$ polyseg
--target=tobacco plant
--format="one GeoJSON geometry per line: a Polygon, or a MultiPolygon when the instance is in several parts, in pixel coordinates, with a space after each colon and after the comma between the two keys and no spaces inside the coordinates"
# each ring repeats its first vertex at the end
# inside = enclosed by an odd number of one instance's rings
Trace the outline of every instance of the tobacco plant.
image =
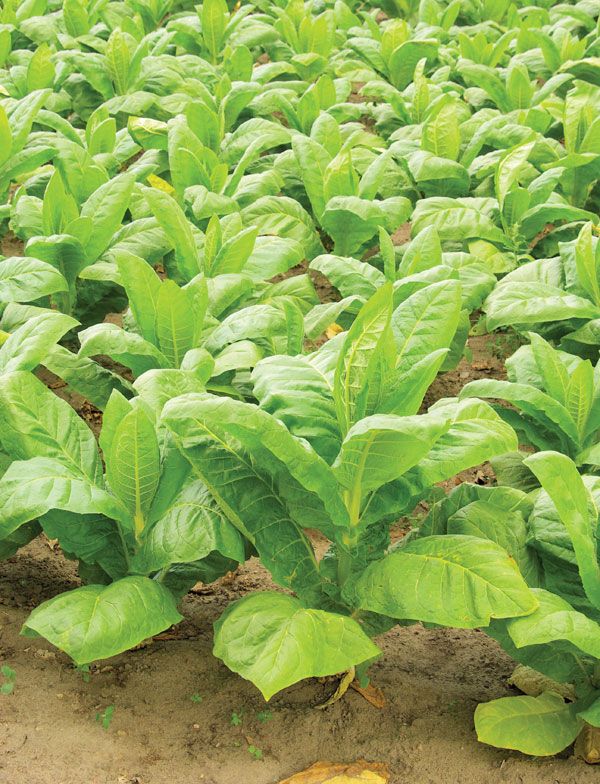
{"type": "Polygon", "coordinates": [[[474,717],[479,740],[495,746],[514,749],[536,756],[556,754],[566,748],[581,734],[584,748],[589,727],[600,728],[600,571],[598,563],[597,542],[599,488],[597,476],[580,476],[573,462],[561,453],[548,451],[527,457],[525,463],[543,488],[530,494],[508,487],[488,488],[466,485],[459,487],[445,500],[435,505],[419,532],[425,542],[432,535],[473,535],[485,538],[509,550],[539,603],[533,613],[520,618],[493,621],[486,631],[518,662],[526,668],[515,673],[514,680],[527,692],[525,696],[504,697],[478,706],[474,717]]]}
{"type": "Polygon", "coordinates": [[[267,591],[234,602],[215,626],[215,652],[230,668],[257,684],[266,698],[301,678],[356,667],[364,674],[370,661],[380,653],[370,639],[400,621],[422,621],[467,627],[487,625],[492,617],[513,617],[531,612],[536,604],[504,550],[470,537],[436,537],[390,548],[390,527],[436,484],[459,470],[515,447],[514,434],[484,402],[443,400],[424,414],[418,414],[422,399],[448,349],[461,307],[455,285],[435,284],[426,292],[431,303],[444,285],[447,289],[447,305],[439,301],[435,318],[417,293],[394,311],[389,283],[369,298],[349,331],[309,356],[272,357],[259,363],[252,374],[259,405],[203,394],[189,394],[168,401],[161,419],[190,463],[193,474],[209,488],[221,511],[250,541],[277,583],[294,591],[295,597],[267,591]],[[317,529],[331,541],[326,555],[318,562],[306,528],[317,529]],[[441,581],[455,587],[437,599],[441,581]]]}
{"type": "Polygon", "coordinates": [[[2,502],[1,553],[8,556],[41,530],[59,542],[64,554],[79,561],[79,572],[86,585],[56,596],[36,608],[24,624],[25,635],[42,635],[70,655],[79,666],[117,654],[180,621],[175,601],[197,581],[211,582],[246,559],[243,536],[221,515],[204,486],[190,476],[189,466],[173,446],[170,436],[157,427],[152,410],[140,398],[129,402],[116,391],[105,409],[100,440],[105,469],[93,433],[67,403],[56,397],[30,373],[15,371],[0,376],[2,446],[14,460],[0,480],[2,502]]]}

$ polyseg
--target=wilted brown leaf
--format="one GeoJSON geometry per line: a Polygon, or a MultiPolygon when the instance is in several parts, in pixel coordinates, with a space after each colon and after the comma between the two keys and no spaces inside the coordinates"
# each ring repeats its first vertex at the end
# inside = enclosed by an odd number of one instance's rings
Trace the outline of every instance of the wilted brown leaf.
{"type": "Polygon", "coordinates": [[[366,687],[362,688],[356,680],[351,683],[351,688],[357,692],[374,707],[381,709],[386,706],[386,698],[382,690],[370,684],[366,687]]]}
{"type": "Polygon", "coordinates": [[[583,729],[576,740],[574,751],[576,756],[582,759],[589,764],[600,764],[600,728],[594,727],[586,723],[583,729]]]}

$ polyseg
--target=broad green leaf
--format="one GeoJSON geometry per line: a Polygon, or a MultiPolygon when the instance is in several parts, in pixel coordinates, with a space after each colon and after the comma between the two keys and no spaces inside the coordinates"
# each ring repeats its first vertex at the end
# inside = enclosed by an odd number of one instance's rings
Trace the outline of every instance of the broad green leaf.
{"type": "Polygon", "coordinates": [[[499,546],[493,542],[469,536],[449,535],[426,537],[412,541],[368,566],[356,582],[356,592],[361,608],[396,618],[417,620],[461,628],[475,628],[489,625],[491,618],[505,618],[525,615],[536,609],[537,601],[523,579],[513,559],[499,546]]]}
{"type": "Polygon", "coordinates": [[[389,415],[374,415],[363,418],[351,427],[342,443],[340,451],[332,467],[338,481],[352,496],[357,492],[359,499],[366,493],[398,478],[415,465],[428,453],[435,442],[451,426],[448,419],[431,414],[427,415],[401,417],[389,415]]]}
{"type": "Polygon", "coordinates": [[[325,172],[332,158],[324,147],[316,141],[303,135],[296,135],[292,141],[292,147],[302,174],[302,180],[316,218],[320,220],[325,207],[324,184],[325,172]]]}
{"type": "MultiPolygon", "coordinates": [[[[326,232],[331,236],[335,244],[334,250],[337,255],[348,256],[358,251],[361,245],[375,236],[380,226],[386,226],[387,221],[383,212],[378,203],[354,196],[335,196],[328,201],[322,214],[321,223],[326,232]]],[[[392,226],[393,231],[398,226],[392,226]]]]}
{"type": "Polygon", "coordinates": [[[597,252],[592,240],[592,223],[586,223],[581,230],[575,243],[575,260],[578,278],[581,285],[586,293],[597,306],[600,306],[600,282],[598,278],[598,271],[597,252]]]}
{"type": "Polygon", "coordinates": [[[127,332],[115,324],[101,323],[93,326],[79,333],[79,337],[81,345],[79,356],[84,357],[103,355],[109,356],[123,365],[130,368],[136,377],[153,368],[165,368],[169,366],[169,361],[159,349],[136,333],[127,332]]]}
{"type": "Polygon", "coordinates": [[[499,506],[499,502],[491,497],[489,501],[484,499],[474,501],[465,505],[449,517],[447,523],[446,533],[473,536],[493,541],[504,549],[516,562],[521,572],[529,585],[538,585],[540,580],[539,567],[535,553],[528,545],[528,529],[522,509],[508,509],[499,506]]]}
{"type": "MultiPolygon", "coordinates": [[[[171,369],[156,369],[147,371],[134,382],[134,388],[140,397],[159,415],[168,400],[189,393],[195,392],[200,393],[205,391],[205,383],[196,372],[171,369]]],[[[211,365],[214,364],[212,358],[208,355],[211,365]]]]}
{"type": "Polygon", "coordinates": [[[160,461],[159,446],[154,425],[141,406],[137,406],[121,420],[115,430],[110,447],[110,451],[106,458],[106,476],[112,490],[128,509],[134,522],[136,537],[141,535],[147,523],[147,516],[157,488],[160,476],[160,461]]]}
{"type": "Polygon", "coordinates": [[[47,88],[52,87],[55,76],[55,69],[52,60],[52,52],[47,43],[41,43],[35,50],[28,64],[27,71],[27,90],[30,92],[47,88]]]}
{"type": "Polygon", "coordinates": [[[377,407],[378,413],[387,413],[402,416],[409,416],[418,413],[429,388],[437,376],[448,354],[448,349],[440,349],[429,354],[424,358],[414,364],[405,372],[395,372],[385,378],[385,387],[377,407]]]}
{"type": "Polygon", "coordinates": [[[348,617],[321,610],[304,608],[296,598],[271,592],[262,592],[239,600],[230,606],[216,623],[214,654],[223,660],[228,667],[256,685],[267,700],[279,691],[305,678],[332,675],[378,656],[380,651],[355,621],[348,617]]]}
{"type": "Polygon", "coordinates": [[[270,234],[294,240],[303,245],[305,250],[306,258],[311,259],[323,252],[323,247],[312,220],[310,216],[298,202],[288,197],[276,196],[262,196],[255,202],[245,207],[241,214],[245,225],[251,225],[256,227],[260,234],[270,234]]]}
{"type": "Polygon", "coordinates": [[[174,282],[170,280],[166,280],[161,283],[156,302],[156,321],[155,325],[157,341],[161,351],[168,360],[171,367],[177,368],[181,365],[184,355],[194,346],[195,326],[193,303],[186,290],[182,289],[174,282]]]}
{"type": "Polygon", "coordinates": [[[114,85],[116,94],[124,95],[127,91],[129,80],[129,69],[131,60],[131,56],[125,35],[120,29],[116,29],[111,33],[106,46],[105,52],[106,64],[109,75],[114,85]]]}
{"type": "Polygon", "coordinates": [[[388,333],[391,315],[392,286],[388,283],[378,290],[364,306],[348,332],[337,364],[334,382],[334,398],[339,425],[344,435],[355,422],[361,419],[365,412],[369,385],[375,371],[377,356],[382,341],[389,337],[388,333]]]}
{"type": "Polygon", "coordinates": [[[214,260],[210,275],[218,274],[238,273],[243,271],[246,263],[251,256],[257,237],[257,230],[254,226],[244,230],[235,236],[226,241],[220,249],[214,260]]]}
{"type": "Polygon", "coordinates": [[[423,487],[429,487],[438,482],[445,481],[459,472],[480,464],[494,456],[518,450],[518,441],[515,432],[488,404],[480,401],[464,401],[460,403],[451,400],[446,404],[443,400],[428,410],[432,413],[451,416],[453,421],[446,433],[438,439],[429,453],[410,473],[411,478],[416,478],[423,487]]]}
{"type": "Polygon", "coordinates": [[[438,43],[432,40],[422,39],[405,41],[396,48],[390,57],[388,65],[391,83],[399,90],[404,90],[412,80],[417,63],[424,58],[432,59],[436,56],[438,48],[438,43]]]}
{"type": "Polygon", "coordinates": [[[223,513],[202,483],[196,481],[189,483],[183,487],[166,512],[150,529],[132,563],[132,568],[144,572],[157,571],[173,564],[194,562],[206,557],[212,552],[216,551],[239,562],[245,561],[245,552],[243,540],[240,534],[223,513]]]}
{"type": "Polygon", "coordinates": [[[368,299],[386,280],[384,275],[372,265],[350,257],[344,257],[331,254],[323,254],[314,259],[310,264],[310,268],[318,271],[325,276],[340,293],[344,297],[357,295],[368,299]]]}
{"type": "Polygon", "coordinates": [[[119,175],[97,189],[87,200],[81,208],[81,217],[91,219],[93,229],[90,237],[85,246],[86,254],[89,261],[94,261],[107,249],[120,225],[129,204],[135,180],[134,174],[129,173],[119,175]]]}
{"type": "Polygon", "coordinates": [[[264,564],[279,584],[291,588],[300,596],[315,600],[322,595],[322,583],[313,549],[309,541],[295,524],[272,485],[272,481],[251,462],[247,453],[236,440],[219,438],[208,432],[196,445],[186,448],[178,441],[189,433],[190,420],[185,411],[178,411],[182,402],[195,397],[185,396],[167,403],[163,412],[163,422],[175,434],[178,444],[191,464],[193,474],[203,482],[222,511],[238,530],[254,544],[264,564]]]}
{"type": "Polygon", "coordinates": [[[29,637],[41,636],[66,653],[80,666],[101,659],[105,659],[129,649],[182,620],[182,616],[178,613],[173,595],[159,583],[142,576],[128,576],[110,585],[89,585],[66,592],[43,603],[33,611],[24,624],[23,633],[29,637]]]}
{"type": "Polygon", "coordinates": [[[150,342],[156,345],[156,312],[161,284],[160,279],[151,266],[143,259],[125,251],[119,251],[115,256],[122,283],[126,291],[133,316],[144,338],[150,342]]]}
{"type": "Polygon", "coordinates": [[[0,498],[2,505],[0,516],[0,539],[11,534],[22,525],[43,515],[51,509],[56,509],[79,514],[98,514],[127,523],[127,513],[117,500],[99,486],[93,483],[79,472],[55,459],[43,457],[35,457],[26,461],[14,461],[0,480],[0,498]]]}
{"type": "Polygon", "coordinates": [[[93,433],[68,403],[51,392],[43,383],[30,373],[19,371],[0,375],[0,440],[4,448],[13,458],[21,460],[37,457],[54,458],[75,472],[79,472],[93,482],[101,482],[102,474],[101,463],[93,433]]]}
{"type": "Polygon", "coordinates": [[[228,436],[233,437],[252,456],[253,464],[272,474],[275,478],[288,473],[308,491],[317,495],[336,525],[344,526],[348,523],[346,510],[338,491],[334,476],[330,468],[309,445],[292,436],[281,422],[254,405],[229,398],[206,394],[202,395],[188,395],[178,400],[177,405],[167,422],[170,427],[176,427],[183,449],[192,447],[209,437],[221,439],[228,436]]]}
{"type": "Polygon", "coordinates": [[[596,538],[594,532],[596,521],[591,521],[588,503],[589,494],[573,462],[567,456],[554,452],[542,452],[526,458],[525,463],[538,479],[554,504],[572,542],[581,579],[587,596],[595,607],[600,608],[600,566],[597,559],[596,548],[596,538]]]}
{"type": "Polygon", "coordinates": [[[186,281],[191,279],[201,272],[200,258],[192,230],[183,210],[169,194],[153,188],[145,188],[143,192],[151,210],[175,249],[177,268],[180,274],[186,281]]]}
{"type": "Polygon", "coordinates": [[[421,148],[432,153],[437,157],[450,159],[454,161],[458,160],[461,142],[458,115],[454,102],[448,101],[443,104],[439,110],[424,122],[422,130],[423,134],[421,148]]]}
{"type": "Polygon", "coordinates": [[[495,178],[495,185],[496,193],[501,209],[504,205],[506,197],[514,184],[518,182],[518,179],[536,143],[532,141],[525,144],[520,145],[510,150],[502,159],[497,168],[495,178]]]}
{"type": "Polygon", "coordinates": [[[532,589],[540,605],[530,616],[507,621],[507,630],[515,645],[520,648],[531,645],[540,645],[560,640],[567,641],[589,656],[600,659],[600,625],[582,613],[574,610],[572,606],[558,595],[542,589],[532,589]]]}
{"type": "Polygon", "coordinates": [[[532,386],[493,379],[483,379],[468,383],[461,392],[461,398],[478,397],[504,400],[516,406],[525,413],[535,418],[544,417],[563,431],[576,445],[579,441],[579,435],[575,423],[566,408],[557,400],[532,386]]]}
{"type": "Polygon", "coordinates": [[[333,398],[332,380],[305,356],[275,356],[263,359],[256,366],[252,375],[254,393],[258,399],[262,408],[284,423],[292,434],[308,440],[318,454],[331,463],[338,452],[341,438],[338,427],[333,398]]]}
{"type": "Polygon", "coordinates": [[[20,257],[11,257],[0,261],[0,302],[28,302],[55,293],[65,291],[69,288],[64,277],[54,266],[36,258],[20,257]]]}
{"type": "Polygon", "coordinates": [[[448,348],[457,329],[461,308],[461,288],[457,281],[435,283],[414,293],[397,308],[392,315],[391,324],[397,351],[396,367],[401,371],[406,372],[416,363],[421,361],[429,354],[441,348],[448,348]]]}
{"type": "Polygon", "coordinates": [[[202,25],[202,33],[205,45],[210,53],[213,62],[217,62],[217,56],[220,52],[227,25],[228,10],[227,3],[223,0],[203,0],[200,13],[202,25]]]}
{"type": "Polygon", "coordinates": [[[565,405],[569,383],[569,375],[568,370],[559,353],[537,333],[529,333],[532,351],[538,371],[543,381],[543,385],[548,394],[561,404],[565,405]]]}
{"type": "Polygon", "coordinates": [[[100,410],[104,409],[113,390],[118,390],[128,397],[131,393],[130,384],[119,374],[106,368],[92,360],[74,353],[65,347],[58,345],[51,349],[44,359],[44,365],[47,369],[66,382],[71,389],[81,395],[100,410]]]}
{"type": "Polygon", "coordinates": [[[594,398],[594,371],[591,362],[585,361],[580,363],[571,374],[566,392],[565,407],[575,423],[580,440],[583,441],[586,433],[588,421],[594,398]]]}
{"type": "Polygon", "coordinates": [[[19,370],[34,370],[41,363],[54,345],[71,329],[78,325],[77,321],[69,316],[57,312],[47,311],[37,316],[33,316],[21,326],[14,331],[0,348],[0,373],[19,370]]]}
{"type": "Polygon", "coordinates": [[[577,719],[575,706],[567,704],[559,695],[552,692],[545,692],[538,697],[522,696],[501,698],[478,706],[475,712],[475,723],[478,739],[482,742],[496,747],[514,749],[533,756],[549,756],[559,753],[573,742],[581,729],[581,722],[577,719]]]}

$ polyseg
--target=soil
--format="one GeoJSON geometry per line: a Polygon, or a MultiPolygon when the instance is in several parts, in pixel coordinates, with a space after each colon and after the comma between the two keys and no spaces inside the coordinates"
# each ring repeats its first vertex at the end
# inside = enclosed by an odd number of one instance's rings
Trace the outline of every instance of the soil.
{"type": "Polygon", "coordinates": [[[66,657],[41,639],[20,638],[18,632],[29,611],[41,601],[78,585],[75,568],[41,537],[0,566],[0,658],[17,672],[13,694],[0,697],[0,783],[5,784],[273,784],[319,760],[350,762],[360,758],[389,764],[392,784],[478,784],[492,780],[512,784],[584,784],[597,780],[599,772],[570,757],[537,760],[478,744],[472,725],[476,703],[516,692],[505,684],[513,665],[493,641],[478,631],[426,630],[419,626],[394,629],[382,638],[383,659],[372,668],[373,683],[384,691],[388,705],[378,710],[352,690],[341,701],[323,712],[313,707],[333,691],[335,683],[310,680],[285,690],[266,705],[257,690],[212,657],[212,623],[232,600],[248,592],[272,587],[268,576],[256,561],[249,562],[233,577],[187,596],[183,603],[184,620],[167,641],[162,639],[94,667],[87,683],[66,657]],[[112,704],[115,714],[106,730],[95,717],[112,704]],[[255,760],[248,751],[249,744],[262,750],[263,760],[255,760]],[[242,718],[240,726],[232,724],[233,712],[242,718]]]}

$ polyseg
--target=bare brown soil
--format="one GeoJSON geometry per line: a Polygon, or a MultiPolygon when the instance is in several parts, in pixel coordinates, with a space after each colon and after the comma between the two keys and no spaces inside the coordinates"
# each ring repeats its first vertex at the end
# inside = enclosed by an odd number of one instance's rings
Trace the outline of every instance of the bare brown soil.
{"type": "Polygon", "coordinates": [[[173,636],[94,667],[87,683],[66,657],[41,640],[20,637],[18,631],[28,612],[42,600],[78,584],[73,565],[54,552],[43,539],[39,539],[0,566],[0,658],[17,672],[13,695],[0,697],[0,783],[14,784],[272,784],[320,759],[346,763],[361,757],[389,764],[392,784],[477,784],[493,781],[515,784],[584,784],[598,780],[598,772],[571,758],[536,760],[476,743],[472,715],[478,702],[515,692],[505,684],[513,665],[492,640],[479,631],[426,630],[419,626],[393,629],[380,641],[385,656],[373,668],[374,683],[386,694],[387,706],[379,711],[351,690],[341,702],[322,712],[312,707],[333,691],[334,683],[308,681],[287,689],[266,705],[255,687],[229,671],[211,655],[212,624],[230,601],[248,592],[271,587],[268,575],[252,560],[233,578],[188,596],[183,603],[184,620],[173,636]],[[113,704],[114,718],[105,731],[95,717],[113,704]],[[261,749],[264,759],[256,761],[248,751],[249,744],[261,749]],[[233,712],[242,718],[239,727],[231,723],[233,712]]]}

